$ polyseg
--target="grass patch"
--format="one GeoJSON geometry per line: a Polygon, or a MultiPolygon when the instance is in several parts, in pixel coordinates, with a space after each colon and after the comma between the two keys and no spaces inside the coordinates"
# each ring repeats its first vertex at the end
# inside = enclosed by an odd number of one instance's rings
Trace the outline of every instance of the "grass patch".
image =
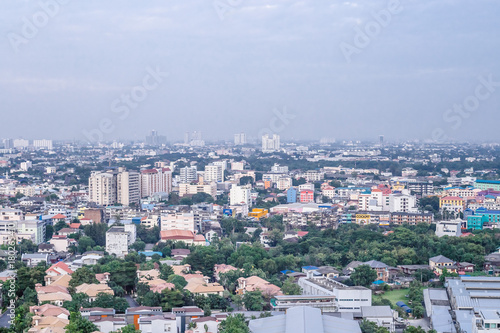
{"type": "Polygon", "coordinates": [[[379,300],[383,298],[390,300],[393,306],[393,308],[397,308],[396,303],[399,301],[401,301],[408,305],[408,300],[410,300],[404,296],[408,295],[409,289],[410,288],[406,288],[404,289],[397,289],[390,291],[388,291],[381,295],[374,295],[373,298],[375,300],[379,300]]]}

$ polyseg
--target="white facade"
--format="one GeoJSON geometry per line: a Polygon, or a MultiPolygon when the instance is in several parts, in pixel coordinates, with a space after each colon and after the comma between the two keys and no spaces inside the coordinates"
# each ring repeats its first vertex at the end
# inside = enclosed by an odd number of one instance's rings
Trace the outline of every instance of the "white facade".
{"type": "Polygon", "coordinates": [[[205,193],[209,194],[215,199],[217,195],[217,187],[216,183],[211,182],[213,183],[207,184],[193,184],[185,183],[179,184],[179,196],[182,197],[186,195],[193,195],[199,193],[205,193]]]}
{"type": "Polygon", "coordinates": [[[141,197],[148,197],[156,193],[170,193],[172,190],[172,173],[170,169],[166,168],[159,168],[155,169],[141,170],[141,197]]]}
{"type": "Polygon", "coordinates": [[[223,178],[223,173],[224,171],[222,166],[220,165],[208,165],[205,167],[204,180],[206,182],[222,182],[223,178]]]}
{"type": "Polygon", "coordinates": [[[265,152],[272,152],[280,150],[280,136],[276,134],[273,135],[272,138],[267,134],[265,134],[262,138],[262,151],[265,152]]]}
{"type": "Polygon", "coordinates": [[[127,171],[119,170],[122,171],[117,174],[117,202],[123,205],[130,206],[131,203],[139,203],[140,199],[140,176],[138,172],[131,171],[127,171]]]}
{"type": "Polygon", "coordinates": [[[230,205],[240,205],[245,204],[249,207],[253,206],[252,205],[251,192],[251,188],[247,185],[243,186],[233,185],[230,191],[230,205]]]}
{"type": "Polygon", "coordinates": [[[106,233],[106,251],[111,254],[115,254],[117,257],[121,258],[125,257],[128,253],[128,246],[134,243],[136,239],[136,228],[134,224],[131,224],[123,226],[115,226],[110,228],[106,233]]]}
{"type": "Polygon", "coordinates": [[[185,167],[180,169],[180,183],[189,183],[197,180],[197,170],[196,166],[191,166],[193,167],[185,167]]]}
{"type": "Polygon", "coordinates": [[[392,212],[417,212],[416,202],[416,198],[414,196],[402,194],[390,194],[389,197],[389,211],[392,212]]]}
{"type": "Polygon", "coordinates": [[[49,149],[49,150],[53,148],[53,142],[52,140],[48,140],[42,139],[40,140],[33,140],[33,146],[34,148],[45,149],[49,149]]]}
{"type": "Polygon", "coordinates": [[[455,220],[453,221],[440,221],[436,222],[436,233],[435,231],[436,236],[440,237],[444,236],[457,237],[461,236],[462,232],[461,233],[462,220],[455,220]]]}
{"type": "Polygon", "coordinates": [[[32,166],[32,162],[30,161],[24,161],[26,162],[21,162],[20,167],[21,170],[24,171],[28,171],[32,166]]]}
{"type": "Polygon", "coordinates": [[[188,230],[194,232],[195,230],[195,224],[193,211],[189,213],[171,213],[161,216],[161,230],[188,230]]]}
{"type": "Polygon", "coordinates": [[[277,182],[277,188],[280,190],[285,190],[291,187],[292,187],[293,182],[291,177],[280,177],[277,182]]]}
{"type": "Polygon", "coordinates": [[[89,201],[97,203],[99,205],[113,205],[116,201],[116,179],[112,173],[108,172],[96,172],[91,174],[89,178],[89,201]]]}
{"type": "Polygon", "coordinates": [[[246,134],[244,133],[237,133],[239,134],[234,134],[234,144],[237,145],[245,145],[247,142],[246,138],[246,134]]]}

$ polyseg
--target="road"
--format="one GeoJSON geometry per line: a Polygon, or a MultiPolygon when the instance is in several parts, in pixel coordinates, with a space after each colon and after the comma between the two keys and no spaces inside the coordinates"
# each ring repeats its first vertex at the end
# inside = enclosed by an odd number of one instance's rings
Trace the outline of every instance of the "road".
{"type": "Polygon", "coordinates": [[[0,327],[4,327],[9,328],[10,326],[11,325],[7,322],[10,321],[10,317],[6,315],[9,311],[7,308],[7,311],[3,313],[0,317],[0,327]]]}
{"type": "Polygon", "coordinates": [[[129,307],[139,307],[140,305],[129,295],[125,295],[125,297],[124,297],[127,301],[129,305],[129,307]]]}

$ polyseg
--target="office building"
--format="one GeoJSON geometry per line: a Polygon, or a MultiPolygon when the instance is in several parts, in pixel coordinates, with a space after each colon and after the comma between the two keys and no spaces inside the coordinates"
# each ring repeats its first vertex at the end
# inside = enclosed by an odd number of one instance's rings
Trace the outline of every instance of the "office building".
{"type": "Polygon", "coordinates": [[[146,144],[153,146],[158,146],[165,145],[167,142],[166,136],[158,135],[157,131],[156,130],[152,130],[150,135],[148,136],[146,136],[146,144]]]}
{"type": "Polygon", "coordinates": [[[196,181],[197,181],[197,167],[195,166],[185,166],[187,167],[180,168],[180,183],[190,183],[196,181]]]}
{"type": "Polygon", "coordinates": [[[247,142],[246,138],[246,134],[244,133],[239,133],[234,135],[234,144],[237,145],[245,145],[247,142]]]}
{"type": "Polygon", "coordinates": [[[141,178],[141,197],[148,197],[156,193],[170,193],[172,190],[172,171],[168,168],[156,168],[152,169],[141,170],[140,176],[141,178]]]}
{"type": "Polygon", "coordinates": [[[247,185],[241,186],[235,185],[234,184],[230,190],[230,205],[245,205],[245,204],[249,207],[253,206],[252,205],[251,192],[251,187],[247,185]]]}

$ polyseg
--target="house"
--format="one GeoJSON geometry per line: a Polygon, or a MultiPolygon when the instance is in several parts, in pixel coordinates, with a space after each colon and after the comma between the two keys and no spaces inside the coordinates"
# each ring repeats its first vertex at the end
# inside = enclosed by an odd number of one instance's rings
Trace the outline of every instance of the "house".
{"type": "Polygon", "coordinates": [[[500,249],[498,252],[494,252],[486,256],[485,257],[484,266],[484,270],[490,274],[491,275],[499,275],[500,273],[500,249]]]}
{"type": "Polygon", "coordinates": [[[30,254],[32,253],[28,253],[26,254],[22,254],[22,258],[21,256],[22,261],[26,263],[28,267],[34,267],[43,262],[48,263],[49,261],[49,255],[46,253],[36,253],[30,254]]]}
{"type": "Polygon", "coordinates": [[[195,234],[189,230],[185,230],[173,229],[171,230],[163,230],[160,232],[161,240],[164,241],[170,240],[174,242],[178,241],[182,241],[189,245],[203,245],[201,246],[207,245],[206,240],[204,236],[200,234],[195,234]]]}
{"type": "Polygon", "coordinates": [[[447,268],[453,266],[455,262],[445,256],[439,255],[429,259],[429,265],[432,270],[438,275],[440,275],[442,271],[443,268],[447,268]]]}
{"type": "Polygon", "coordinates": [[[239,270],[239,269],[231,265],[221,264],[216,264],[214,267],[214,277],[216,281],[219,281],[220,279],[220,275],[218,274],[225,273],[235,270],[239,270]]]}
{"type": "Polygon", "coordinates": [[[138,321],[139,331],[146,333],[161,333],[170,332],[174,333],[178,332],[177,325],[176,315],[172,313],[161,313],[163,314],[152,316],[144,317],[140,317],[138,321]]]}
{"type": "Polygon", "coordinates": [[[46,275],[44,278],[46,287],[47,286],[52,285],[56,285],[68,288],[69,286],[69,282],[71,279],[71,275],[67,274],[66,275],[54,276],[46,275]]]}
{"type": "Polygon", "coordinates": [[[46,270],[46,274],[50,276],[57,276],[69,274],[70,276],[73,272],[68,266],[67,264],[61,261],[53,265],[49,268],[46,270]]]}
{"type": "Polygon", "coordinates": [[[76,293],[83,293],[89,296],[89,300],[90,302],[95,301],[99,293],[104,293],[112,295],[114,295],[114,291],[106,284],[89,284],[85,283],[76,287],[76,293]]]}
{"type": "Polygon", "coordinates": [[[162,315],[162,308],[160,307],[156,307],[138,306],[140,307],[127,308],[125,314],[126,322],[129,324],[133,324],[136,329],[139,329],[139,318],[150,317],[155,316],[162,315]]]}
{"type": "Polygon", "coordinates": [[[63,228],[59,230],[58,235],[68,236],[72,234],[80,233],[82,231],[79,229],[67,228],[63,228]]]}
{"type": "Polygon", "coordinates": [[[277,286],[257,276],[251,276],[247,278],[242,277],[238,279],[238,287],[236,291],[239,294],[243,294],[250,291],[260,290],[263,294],[271,296],[282,295],[281,289],[277,286]]]}
{"type": "Polygon", "coordinates": [[[208,283],[202,278],[195,278],[193,279],[189,279],[187,284],[184,289],[189,291],[195,295],[200,295],[207,296],[213,294],[221,296],[223,295],[224,287],[217,283],[208,283]]]}
{"type": "Polygon", "coordinates": [[[53,245],[55,252],[68,252],[70,245],[73,245],[77,243],[74,239],[68,238],[68,236],[66,235],[54,235],[49,241],[50,244],[53,245]]]}
{"type": "Polygon", "coordinates": [[[192,322],[196,323],[196,327],[193,329],[193,333],[203,333],[208,332],[213,333],[217,333],[220,322],[217,318],[210,316],[206,317],[205,317],[194,319],[193,318],[192,322]]]}
{"type": "Polygon", "coordinates": [[[118,317],[111,316],[107,317],[90,317],[89,319],[93,324],[97,326],[99,332],[115,332],[123,328],[128,325],[125,318],[121,317],[118,317]]]}
{"type": "Polygon", "coordinates": [[[340,274],[340,273],[336,268],[329,266],[320,266],[316,271],[316,273],[320,276],[327,278],[338,278],[340,274]]]}
{"type": "Polygon", "coordinates": [[[70,314],[68,310],[64,308],[55,305],[49,304],[44,304],[40,306],[30,306],[29,311],[35,315],[42,317],[56,317],[64,319],[69,319],[70,314]]]}
{"type": "Polygon", "coordinates": [[[105,273],[96,274],[96,279],[102,284],[107,284],[110,280],[110,274],[109,272],[105,272],[105,273]]]}
{"type": "Polygon", "coordinates": [[[175,259],[181,258],[181,259],[185,258],[189,255],[191,251],[188,249],[172,249],[171,252],[171,257],[173,257],[175,259]]]}
{"type": "Polygon", "coordinates": [[[35,284],[35,290],[37,293],[38,300],[40,305],[45,302],[49,302],[50,303],[58,306],[62,306],[64,301],[71,301],[72,298],[67,288],[62,286],[53,285],[47,286],[43,286],[40,284],[35,284]]]}
{"type": "Polygon", "coordinates": [[[363,263],[363,265],[367,265],[369,266],[377,272],[377,280],[387,282],[389,281],[390,273],[390,267],[382,262],[374,260],[372,260],[367,262],[363,263]]]}
{"type": "Polygon", "coordinates": [[[164,289],[168,289],[171,290],[175,289],[175,285],[166,281],[162,279],[154,279],[152,280],[144,279],[140,281],[140,282],[148,284],[152,292],[156,292],[161,293],[164,289]]]}
{"type": "Polygon", "coordinates": [[[38,245],[38,253],[45,253],[50,254],[55,252],[55,249],[53,244],[42,243],[38,245]]]}
{"type": "Polygon", "coordinates": [[[64,328],[69,324],[69,320],[67,319],[51,316],[46,316],[42,317],[35,314],[32,318],[32,323],[33,327],[27,331],[30,333],[55,332],[63,332],[67,331],[64,328]]]}

